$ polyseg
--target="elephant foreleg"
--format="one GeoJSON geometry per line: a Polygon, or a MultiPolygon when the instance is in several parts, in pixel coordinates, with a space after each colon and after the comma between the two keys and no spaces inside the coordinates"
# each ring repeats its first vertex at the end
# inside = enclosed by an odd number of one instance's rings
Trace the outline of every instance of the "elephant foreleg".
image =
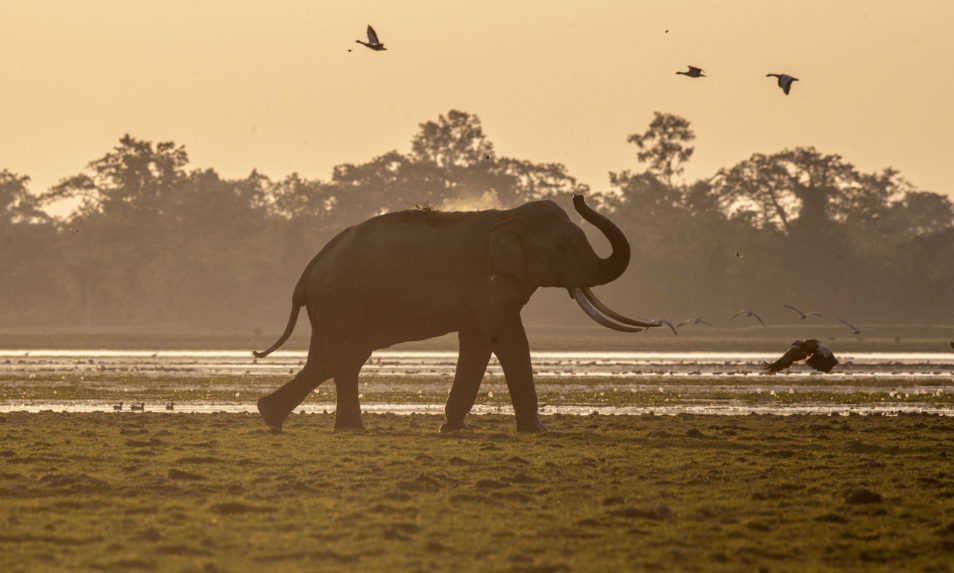
{"type": "Polygon", "coordinates": [[[364,429],[361,417],[360,403],[358,393],[358,377],[360,370],[369,355],[365,355],[359,360],[351,360],[339,367],[335,373],[335,382],[337,398],[335,417],[335,430],[354,429],[360,430],[364,429]]]}
{"type": "Polygon", "coordinates": [[[528,341],[519,314],[515,314],[504,321],[497,333],[496,339],[492,342],[493,350],[501,363],[516,416],[518,432],[539,432],[547,430],[539,421],[537,412],[538,403],[533,380],[528,341]]]}
{"type": "Polygon", "coordinates": [[[489,340],[481,333],[469,331],[460,331],[459,336],[459,353],[455,377],[445,409],[445,423],[441,426],[440,431],[446,432],[462,429],[464,418],[472,408],[492,351],[489,340]]]}

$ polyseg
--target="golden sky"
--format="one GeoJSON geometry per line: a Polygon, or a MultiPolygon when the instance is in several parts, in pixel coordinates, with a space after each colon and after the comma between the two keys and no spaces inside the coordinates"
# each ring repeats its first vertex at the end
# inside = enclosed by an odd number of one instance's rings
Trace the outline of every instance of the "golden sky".
{"type": "Polygon", "coordinates": [[[372,1],[274,0],[270,2],[175,0],[148,3],[96,0],[80,2],[3,2],[0,6],[0,53],[3,59],[0,167],[31,176],[37,193],[107,152],[125,132],[149,141],[172,140],[187,147],[195,167],[213,167],[227,177],[245,176],[254,167],[276,179],[294,171],[311,178],[328,178],[335,163],[364,161],[392,149],[406,151],[418,124],[454,108],[477,113],[500,154],[539,161],[558,161],[597,191],[607,186],[607,171],[635,167],[634,147],[625,141],[628,134],[645,130],[654,110],[676,113],[690,119],[698,136],[688,177],[703,177],[756,153],[804,145],[839,154],[866,171],[891,165],[922,189],[954,194],[951,135],[954,129],[953,3],[942,1],[617,1],[372,1]],[[374,53],[356,44],[370,22],[390,51],[374,53]],[[786,98],[766,72],[785,72],[800,78],[786,98]],[[709,77],[695,81],[673,73],[691,63],[704,68],[709,77]]]}

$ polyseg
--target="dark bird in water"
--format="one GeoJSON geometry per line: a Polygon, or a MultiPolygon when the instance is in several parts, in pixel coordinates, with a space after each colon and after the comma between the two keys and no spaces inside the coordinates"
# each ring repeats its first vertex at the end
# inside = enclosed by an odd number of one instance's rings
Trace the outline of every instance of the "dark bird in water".
{"type": "Polygon", "coordinates": [[[793,305],[785,304],[784,307],[789,309],[793,311],[798,314],[800,319],[804,320],[810,316],[822,317],[821,313],[812,311],[806,313],[802,311],[793,305]]]}
{"type": "Polygon", "coordinates": [[[766,326],[764,322],[759,315],[753,312],[748,310],[742,309],[737,312],[730,317],[730,320],[734,319],[740,316],[754,317],[764,327],[766,326]]]}
{"type": "Polygon", "coordinates": [[[131,404],[130,406],[130,410],[135,411],[144,411],[144,403],[140,403],[138,404],[131,404]]]}
{"type": "Polygon", "coordinates": [[[121,403],[115,404],[112,407],[114,411],[121,411],[123,406],[123,402],[119,402],[121,403]]]}
{"type": "Polygon", "coordinates": [[[845,325],[850,329],[851,333],[855,335],[859,335],[861,334],[861,330],[852,324],[840,318],[837,318],[837,320],[845,325]]]}
{"type": "Polygon", "coordinates": [[[808,339],[806,340],[795,340],[782,357],[766,366],[766,371],[774,373],[789,367],[795,362],[808,358],[807,364],[818,371],[829,372],[838,362],[831,350],[824,346],[817,339],[808,339]]]}
{"type": "Polygon", "coordinates": [[[790,91],[793,81],[800,81],[796,78],[786,74],[782,74],[768,73],[765,77],[776,77],[778,85],[787,96],[790,91]]]}
{"type": "Polygon", "coordinates": [[[384,46],[379,40],[377,35],[375,31],[370,24],[369,26],[368,24],[367,31],[368,42],[364,42],[360,40],[355,40],[355,42],[363,45],[373,50],[378,51],[382,51],[387,49],[384,46]]]}
{"type": "Polygon", "coordinates": [[[712,326],[710,323],[704,320],[700,317],[695,317],[695,318],[682,321],[676,324],[677,328],[681,327],[685,325],[699,325],[712,326]]]}
{"type": "Polygon", "coordinates": [[[688,71],[678,71],[674,73],[681,75],[685,75],[692,78],[706,77],[701,68],[695,66],[689,65],[688,67],[688,71]]]}

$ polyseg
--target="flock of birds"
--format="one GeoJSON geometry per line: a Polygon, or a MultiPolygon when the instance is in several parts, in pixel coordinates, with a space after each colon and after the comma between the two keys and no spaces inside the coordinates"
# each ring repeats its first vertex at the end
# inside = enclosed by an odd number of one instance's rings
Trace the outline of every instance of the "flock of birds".
{"type": "MultiPolygon", "coordinates": [[[[145,403],[143,402],[129,404],[128,410],[132,411],[145,411],[145,403]]],[[[114,411],[122,411],[124,407],[124,402],[120,402],[112,406],[114,411]]],[[[174,402],[167,402],[164,408],[168,411],[174,411],[174,402]]]]}
{"type": "MultiPolygon", "coordinates": [[[[785,95],[789,95],[792,85],[792,83],[799,80],[791,75],[775,73],[768,73],[765,77],[773,77],[777,78],[777,84],[779,88],[781,88],[785,95]]],[[[684,75],[691,78],[696,78],[707,77],[704,73],[702,69],[696,66],[689,65],[687,71],[680,71],[674,72],[678,75],[684,75]]]]}
{"type": "MultiPolygon", "coordinates": [[[[368,25],[366,30],[367,36],[367,42],[359,40],[354,41],[374,51],[386,51],[387,49],[380,41],[376,32],[372,26],[368,25]]],[[[777,85],[783,91],[785,95],[789,95],[793,82],[800,80],[788,74],[782,73],[768,73],[765,77],[773,77],[777,78],[777,85]]],[[[697,66],[689,65],[687,71],[677,71],[676,74],[680,75],[684,75],[690,78],[696,78],[707,77],[704,73],[703,69],[697,66]]],[[[348,48],[348,52],[353,51],[348,48]]]]}
{"type": "MultiPolygon", "coordinates": [[[[831,350],[816,339],[795,340],[781,358],[765,366],[768,372],[777,372],[790,366],[795,362],[807,359],[807,365],[824,372],[829,372],[838,362],[831,350]]],[[[659,321],[669,326],[677,335],[677,329],[684,326],[713,326],[699,316],[678,322],[675,326],[666,321],[659,321]]],[[[812,317],[822,318],[822,313],[815,311],[804,312],[794,305],[784,303],[783,307],[790,310],[796,314],[801,321],[812,317]]],[[[730,321],[742,317],[754,318],[763,328],[766,324],[760,315],[750,310],[741,309],[730,316],[730,321]]],[[[840,318],[835,319],[846,326],[853,335],[859,335],[863,332],[850,322],[840,318]]],[[[954,349],[954,340],[950,344],[954,349]]]]}

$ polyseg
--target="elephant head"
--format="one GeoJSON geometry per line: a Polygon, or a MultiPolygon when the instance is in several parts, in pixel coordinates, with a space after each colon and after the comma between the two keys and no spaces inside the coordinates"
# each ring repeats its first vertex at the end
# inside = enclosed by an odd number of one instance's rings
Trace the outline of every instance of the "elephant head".
{"type": "Polygon", "coordinates": [[[612,251],[607,258],[600,258],[589,243],[582,229],[573,223],[563,210],[551,201],[535,201],[509,211],[509,217],[495,225],[490,234],[489,260],[491,280],[504,279],[522,291],[519,299],[525,302],[536,287],[564,287],[587,314],[598,323],[616,330],[635,332],[644,328],[660,326],[667,322],[658,320],[639,320],[628,318],[610,309],[597,298],[590,288],[611,282],[623,274],[630,262],[630,246],[623,232],[607,218],[587,206],[581,194],[573,197],[574,207],[583,218],[598,228],[609,241],[612,251]]]}

